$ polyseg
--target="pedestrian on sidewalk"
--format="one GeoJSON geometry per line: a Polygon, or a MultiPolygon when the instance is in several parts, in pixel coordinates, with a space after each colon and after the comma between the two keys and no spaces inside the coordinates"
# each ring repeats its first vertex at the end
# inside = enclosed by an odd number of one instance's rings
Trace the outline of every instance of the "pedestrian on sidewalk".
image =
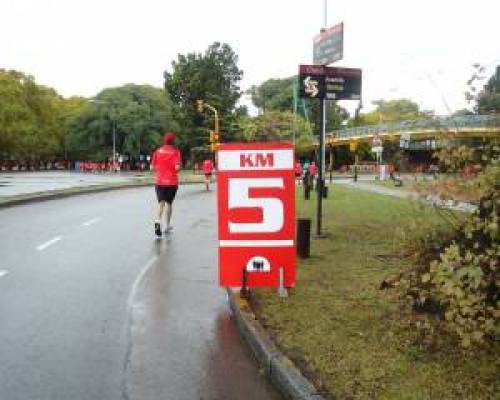
{"type": "Polygon", "coordinates": [[[301,163],[298,161],[296,161],[295,164],[294,169],[296,184],[300,185],[303,171],[301,163]]]}
{"type": "Polygon", "coordinates": [[[181,154],[178,148],[174,146],[175,138],[175,134],[171,132],[166,132],[163,138],[164,144],[153,153],[151,164],[151,168],[155,173],[156,192],[158,203],[158,212],[154,225],[156,237],[162,237],[161,225],[165,209],[166,207],[166,218],[165,233],[171,232],[172,228],[171,224],[172,206],[178,187],[178,173],[181,167],[181,154]]]}
{"type": "Polygon", "coordinates": [[[315,162],[316,161],[312,161],[309,166],[308,168],[310,176],[311,182],[311,188],[314,188],[315,181],[317,186],[317,179],[318,169],[315,162]]]}
{"type": "Polygon", "coordinates": [[[209,187],[213,170],[213,165],[212,161],[210,158],[206,159],[205,159],[202,166],[203,172],[205,176],[205,180],[206,190],[209,191],[209,187]]]}

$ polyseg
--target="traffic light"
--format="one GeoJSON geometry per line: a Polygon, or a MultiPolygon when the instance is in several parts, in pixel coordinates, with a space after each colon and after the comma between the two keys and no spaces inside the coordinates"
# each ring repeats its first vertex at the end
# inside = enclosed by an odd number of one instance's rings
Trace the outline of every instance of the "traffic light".
{"type": "Polygon", "coordinates": [[[203,112],[204,102],[203,100],[199,99],[200,100],[196,100],[197,106],[197,111],[201,113],[203,112]]]}
{"type": "Polygon", "coordinates": [[[219,141],[220,136],[219,132],[215,131],[211,131],[209,132],[210,138],[210,143],[218,143],[219,141]]]}

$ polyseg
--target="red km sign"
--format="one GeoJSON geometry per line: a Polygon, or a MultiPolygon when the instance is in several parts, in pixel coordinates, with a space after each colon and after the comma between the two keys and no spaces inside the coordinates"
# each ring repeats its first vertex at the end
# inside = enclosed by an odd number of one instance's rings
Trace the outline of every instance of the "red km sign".
{"type": "Polygon", "coordinates": [[[218,153],[217,181],[218,185],[218,225],[219,247],[219,282],[221,286],[242,287],[243,271],[247,270],[247,287],[270,287],[279,285],[280,269],[283,269],[284,287],[292,287],[295,283],[295,202],[294,157],[293,145],[286,143],[229,143],[220,145],[218,153]]]}

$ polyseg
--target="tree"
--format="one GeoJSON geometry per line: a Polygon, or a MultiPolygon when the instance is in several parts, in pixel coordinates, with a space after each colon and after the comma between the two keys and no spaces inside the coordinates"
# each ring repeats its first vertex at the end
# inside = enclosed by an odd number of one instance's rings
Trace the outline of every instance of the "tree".
{"type": "Polygon", "coordinates": [[[0,69],[0,157],[29,160],[36,160],[53,158],[61,153],[64,132],[61,125],[61,113],[64,100],[51,88],[36,84],[34,78],[21,72],[0,69]]]}
{"type": "Polygon", "coordinates": [[[149,154],[161,141],[161,135],[168,130],[179,132],[179,125],[177,121],[174,106],[161,89],[146,85],[127,84],[121,87],[105,89],[95,97],[69,125],[68,147],[72,154],[72,158],[107,159],[112,154],[113,142],[113,131],[115,132],[116,144],[117,153],[129,154],[131,158],[136,158],[140,155],[149,154]]]}
{"type": "Polygon", "coordinates": [[[179,55],[177,61],[172,62],[172,73],[165,71],[165,88],[174,103],[178,106],[180,115],[185,133],[182,137],[181,146],[187,150],[194,147],[206,144],[208,131],[213,129],[213,114],[201,114],[196,107],[196,100],[201,99],[205,101],[218,111],[221,123],[221,130],[228,132],[230,127],[234,122],[234,116],[236,104],[241,95],[239,85],[243,72],[237,67],[238,57],[228,44],[222,44],[216,41],[208,48],[204,54],[192,53],[185,55],[179,55]]]}
{"type": "Polygon", "coordinates": [[[419,105],[411,100],[402,98],[402,99],[391,100],[387,101],[382,99],[373,101],[373,104],[376,105],[376,109],[367,113],[360,113],[357,117],[350,120],[347,126],[358,126],[371,125],[389,122],[393,122],[411,120],[432,118],[434,116],[434,112],[430,110],[420,110],[419,105]]]}
{"type": "Polygon", "coordinates": [[[270,79],[258,86],[253,85],[249,91],[250,92],[253,104],[262,112],[271,111],[293,111],[294,92],[294,84],[296,77],[291,78],[283,79],[270,79]]]}
{"type": "Polygon", "coordinates": [[[467,82],[467,89],[465,93],[466,101],[472,106],[472,110],[477,114],[491,114],[500,113],[500,65],[497,66],[495,74],[490,77],[486,85],[483,84],[486,77],[485,75],[486,69],[484,66],[479,63],[475,63],[472,67],[473,69],[471,77],[467,82]]]}
{"type": "Polygon", "coordinates": [[[496,69],[496,73],[492,76],[479,94],[477,98],[477,106],[476,106],[478,114],[485,114],[500,113],[500,64],[496,69]]]}
{"type": "Polygon", "coordinates": [[[246,142],[263,141],[295,141],[296,151],[301,156],[310,153],[314,147],[314,141],[311,124],[301,117],[290,112],[274,111],[270,111],[252,118],[247,117],[241,119],[238,139],[246,142]]]}

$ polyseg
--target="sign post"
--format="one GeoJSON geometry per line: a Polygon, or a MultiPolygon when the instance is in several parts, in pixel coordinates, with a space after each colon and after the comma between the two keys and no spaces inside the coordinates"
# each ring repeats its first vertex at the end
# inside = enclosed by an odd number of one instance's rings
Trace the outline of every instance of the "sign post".
{"type": "Polygon", "coordinates": [[[244,278],[247,287],[278,287],[280,283],[286,287],[293,287],[295,283],[295,197],[294,156],[293,145],[288,143],[224,143],[219,146],[217,167],[218,203],[219,275],[219,285],[227,287],[242,287],[244,278]]]}
{"type": "Polygon", "coordinates": [[[318,190],[317,191],[318,197],[317,220],[317,236],[321,235],[322,202],[324,182],[325,158],[325,120],[326,116],[325,105],[325,100],[361,100],[361,83],[362,73],[361,69],[329,67],[321,65],[299,65],[299,87],[300,97],[320,100],[320,139],[319,144],[320,148],[318,190]]]}

